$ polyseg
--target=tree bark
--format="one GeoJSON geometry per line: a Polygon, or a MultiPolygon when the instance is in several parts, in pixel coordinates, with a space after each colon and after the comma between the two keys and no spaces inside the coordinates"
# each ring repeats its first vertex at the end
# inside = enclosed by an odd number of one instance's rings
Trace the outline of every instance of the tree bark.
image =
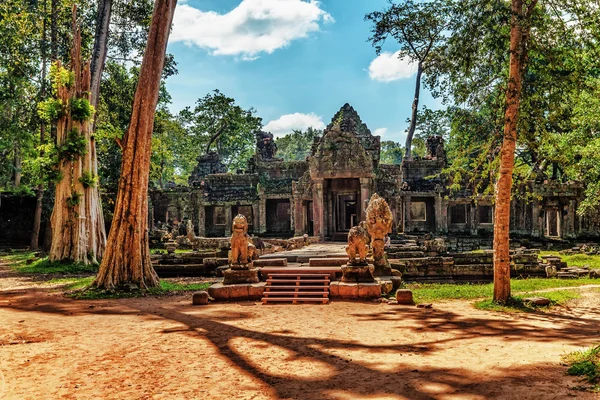
{"type": "Polygon", "coordinates": [[[535,0],[528,6],[528,12],[524,13],[524,0],[512,0],[512,10],[510,44],[510,59],[509,78],[507,90],[504,132],[500,158],[500,169],[495,191],[495,205],[494,238],[493,246],[494,250],[494,290],[493,299],[497,302],[506,302],[511,297],[510,280],[510,249],[509,245],[510,211],[511,194],[517,133],[518,114],[520,103],[524,62],[527,56],[526,49],[529,28],[524,26],[524,19],[529,17],[531,11],[535,5],[535,0]]]}
{"type": "Polygon", "coordinates": [[[20,146],[16,143],[14,150],[14,178],[13,183],[15,187],[16,187],[20,186],[22,173],[21,172],[21,153],[20,146]]]}
{"type": "MultiPolygon", "coordinates": [[[[91,133],[92,124],[91,120],[82,121],[74,120],[69,110],[57,123],[56,136],[57,147],[61,147],[67,139],[70,132],[74,131],[85,138],[86,148],[85,154],[62,159],[60,169],[63,177],[55,187],[55,200],[51,219],[52,231],[52,243],[49,257],[51,261],[68,260],[85,263],[95,263],[102,255],[105,245],[104,223],[97,185],[84,185],[81,179],[85,173],[93,177],[97,177],[97,165],[94,139],[91,133]]],[[[73,6],[73,24],[74,38],[71,53],[71,69],[74,75],[74,83],[71,87],[62,86],[58,87],[58,98],[65,104],[70,104],[73,98],[90,100],[91,75],[89,62],[82,66],[81,57],[81,32],[76,23],[76,7],[73,6]]]]}
{"type": "Polygon", "coordinates": [[[98,6],[94,44],[91,62],[91,104],[96,108],[98,103],[101,79],[106,60],[108,45],[109,28],[112,9],[112,0],[98,0],[98,6]]]}
{"type": "MultiPolygon", "coordinates": [[[[43,201],[44,187],[43,182],[38,184],[36,196],[36,206],[34,214],[34,219],[30,243],[30,249],[34,250],[39,248],[39,237],[41,222],[43,201]]],[[[46,54],[46,14],[47,8],[44,0],[43,5],[42,36],[40,47],[41,59],[42,63],[41,72],[41,81],[40,96],[42,100],[45,99],[46,93],[46,54]]],[[[45,121],[42,120],[40,124],[40,144],[45,145],[45,121]]],[[[44,157],[44,151],[40,150],[40,157],[44,157]]]]}
{"type": "Polygon", "coordinates": [[[176,0],[156,0],[146,48],[140,71],[139,79],[135,94],[131,120],[128,130],[123,140],[123,154],[120,179],[113,220],[105,253],[97,276],[93,284],[99,288],[111,289],[131,282],[142,288],[154,287],[160,283],[151,264],[148,235],[148,189],[151,149],[151,139],[162,71],[164,66],[165,53],[176,3],[176,0]]]}
{"type": "Polygon", "coordinates": [[[416,127],[417,118],[418,112],[418,106],[420,94],[421,77],[423,70],[423,66],[421,61],[419,61],[418,66],[416,78],[415,90],[414,97],[412,105],[412,109],[411,120],[409,128],[407,135],[405,146],[405,159],[410,160],[412,159],[412,141],[416,127]]]}

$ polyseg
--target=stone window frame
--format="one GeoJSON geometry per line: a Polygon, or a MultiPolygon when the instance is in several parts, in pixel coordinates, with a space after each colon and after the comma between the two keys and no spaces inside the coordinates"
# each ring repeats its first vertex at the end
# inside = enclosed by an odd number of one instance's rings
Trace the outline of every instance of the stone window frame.
{"type": "Polygon", "coordinates": [[[483,204],[481,205],[477,205],[477,223],[481,225],[493,225],[494,223],[494,210],[493,205],[489,204],[483,204]],[[482,210],[480,209],[484,207],[488,207],[490,210],[489,212],[490,218],[489,222],[484,222],[480,219],[481,215],[482,210]]]}
{"type": "Polygon", "coordinates": [[[226,217],[226,213],[225,206],[216,205],[214,206],[213,207],[213,222],[214,226],[224,226],[227,224],[226,217]],[[221,223],[218,222],[219,217],[218,216],[218,211],[217,213],[218,208],[222,210],[222,214],[223,222],[221,223]]]}
{"type": "Polygon", "coordinates": [[[451,225],[465,225],[468,223],[469,219],[469,208],[470,208],[469,204],[463,203],[455,203],[457,204],[452,204],[449,206],[448,215],[450,222],[451,225]],[[454,221],[453,215],[452,214],[452,210],[456,207],[460,207],[458,206],[462,206],[464,211],[463,216],[464,216],[464,220],[460,222],[454,221]]]}
{"type": "Polygon", "coordinates": [[[410,210],[409,210],[411,221],[418,222],[427,222],[427,202],[425,201],[411,201],[410,206],[410,210]],[[414,218],[413,215],[413,205],[417,204],[418,203],[424,204],[423,205],[423,218],[414,218]]]}

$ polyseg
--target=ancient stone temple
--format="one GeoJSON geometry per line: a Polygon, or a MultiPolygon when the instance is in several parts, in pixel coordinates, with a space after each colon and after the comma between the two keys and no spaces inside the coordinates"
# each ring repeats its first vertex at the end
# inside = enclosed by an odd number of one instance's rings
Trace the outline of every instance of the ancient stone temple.
{"type": "MultiPolygon", "coordinates": [[[[493,230],[493,206],[490,198],[475,198],[467,191],[458,194],[451,194],[441,173],[447,162],[442,137],[432,137],[427,140],[427,153],[426,157],[403,161],[401,165],[380,164],[380,136],[374,136],[350,104],[345,104],[333,117],[321,138],[316,139],[306,160],[287,162],[277,157],[277,147],[272,135],[266,132],[256,132],[256,154],[248,161],[246,170],[229,174],[216,154],[202,155],[189,181],[191,186],[151,192],[151,223],[156,224],[191,219],[197,236],[222,237],[231,235],[232,218],[240,213],[247,217],[249,235],[287,237],[308,234],[331,240],[346,241],[350,229],[365,219],[365,202],[376,192],[389,204],[393,216],[392,233],[424,232],[465,236],[490,237],[493,230]]],[[[533,200],[512,200],[512,233],[522,237],[547,238],[569,238],[598,237],[600,230],[600,222],[578,216],[576,211],[584,189],[577,183],[558,183],[551,181],[532,182],[529,189],[538,194],[533,200]]]]}

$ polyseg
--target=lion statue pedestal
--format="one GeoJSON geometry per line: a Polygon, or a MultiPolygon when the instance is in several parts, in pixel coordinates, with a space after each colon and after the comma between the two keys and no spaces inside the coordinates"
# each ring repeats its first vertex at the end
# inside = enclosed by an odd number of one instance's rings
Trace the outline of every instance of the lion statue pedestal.
{"type": "Polygon", "coordinates": [[[247,219],[244,215],[240,214],[233,219],[231,242],[231,250],[229,260],[230,268],[224,271],[224,284],[238,284],[259,283],[258,269],[253,267],[253,260],[256,256],[255,246],[250,241],[247,233],[248,229],[247,219]]]}

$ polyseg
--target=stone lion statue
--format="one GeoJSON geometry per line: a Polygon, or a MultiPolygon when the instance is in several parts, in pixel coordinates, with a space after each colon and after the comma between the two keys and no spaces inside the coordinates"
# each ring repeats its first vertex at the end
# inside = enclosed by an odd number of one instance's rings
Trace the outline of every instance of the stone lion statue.
{"type": "Polygon", "coordinates": [[[393,221],[393,216],[389,207],[385,199],[381,198],[378,194],[374,193],[370,200],[366,212],[366,226],[371,238],[371,243],[375,265],[385,263],[384,251],[385,237],[389,232],[390,234],[393,221]]]}
{"type": "Polygon", "coordinates": [[[358,225],[351,228],[348,235],[348,245],[346,248],[346,252],[349,258],[349,264],[353,264],[357,263],[356,258],[358,255],[358,264],[365,264],[366,260],[370,237],[366,227],[366,223],[363,221],[358,225]]]}
{"type": "Polygon", "coordinates": [[[233,265],[246,265],[252,260],[258,258],[256,248],[252,242],[248,235],[248,225],[246,217],[239,213],[233,220],[232,226],[231,249],[229,262],[233,265]]]}

